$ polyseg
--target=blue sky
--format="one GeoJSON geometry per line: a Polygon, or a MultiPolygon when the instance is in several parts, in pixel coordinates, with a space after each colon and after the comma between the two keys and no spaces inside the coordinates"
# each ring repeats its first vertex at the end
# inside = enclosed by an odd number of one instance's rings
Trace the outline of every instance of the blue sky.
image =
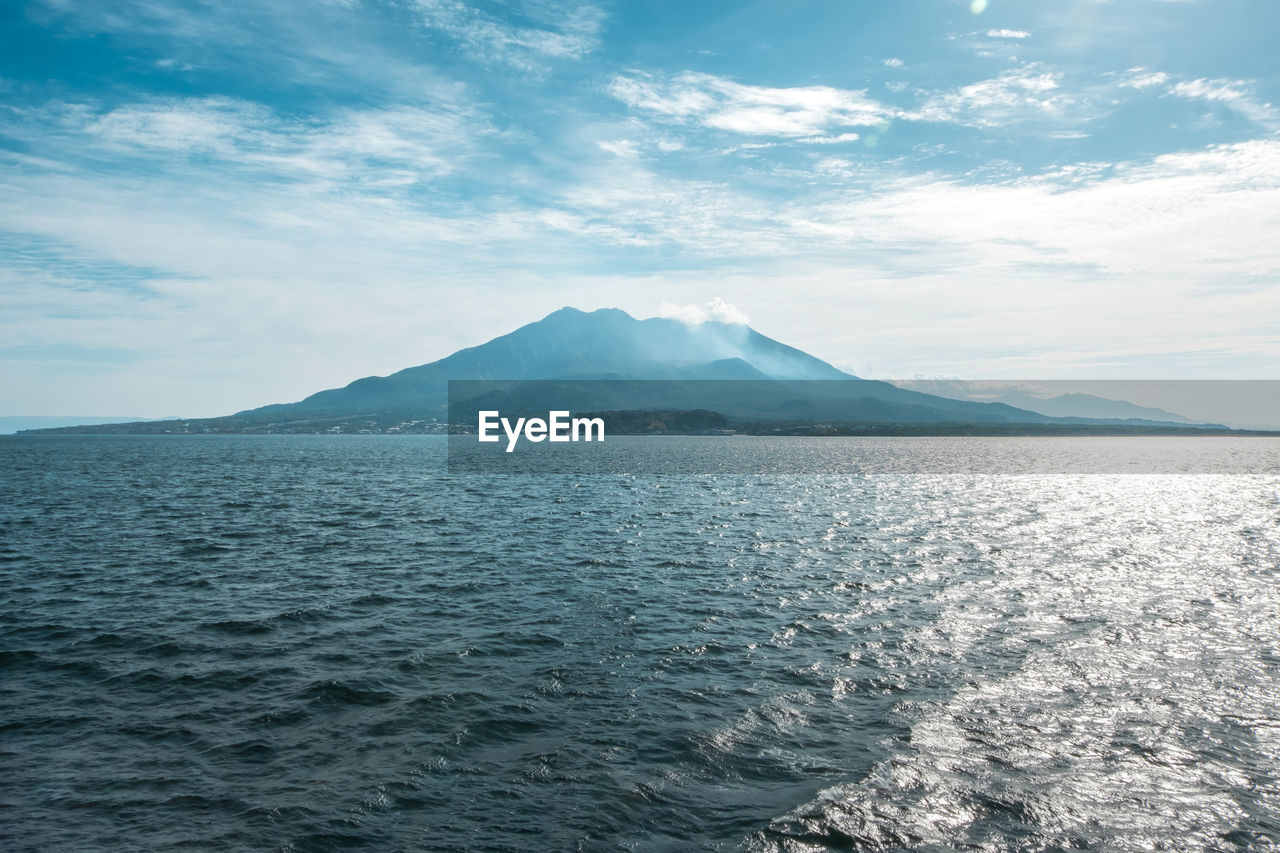
{"type": "Polygon", "coordinates": [[[0,414],[218,415],[433,360],[566,306],[623,308],[636,315],[734,318],[866,377],[1277,378],[1280,368],[1280,3],[1224,0],[922,0],[918,2],[466,2],[462,0],[267,0],[211,2],[28,0],[0,5],[0,414]]]}

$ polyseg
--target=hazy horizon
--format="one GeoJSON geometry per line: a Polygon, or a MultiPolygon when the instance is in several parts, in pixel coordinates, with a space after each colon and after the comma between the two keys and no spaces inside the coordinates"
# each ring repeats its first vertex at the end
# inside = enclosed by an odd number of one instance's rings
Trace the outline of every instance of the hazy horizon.
{"type": "MultiPolygon", "coordinates": [[[[1126,417],[1163,421],[1162,412],[1192,423],[1216,423],[1239,429],[1280,430],[1280,380],[1085,380],[1024,378],[1016,379],[967,379],[951,376],[917,377],[858,377],[949,398],[985,402],[1000,402],[1050,415],[1105,418],[1126,417]],[[1048,401],[1081,395],[1147,409],[1119,415],[1091,412],[1087,403],[1061,411],[1042,410],[1019,399],[1048,401]]],[[[24,430],[98,424],[167,420],[196,420],[203,416],[162,415],[158,416],[103,416],[31,414],[27,415],[0,415],[0,436],[24,430]]],[[[745,318],[720,299],[703,306],[663,306],[662,318],[677,321],[695,328],[704,323],[745,325],[745,318]]],[[[345,387],[345,380],[315,391],[345,387]]],[[[527,325],[540,326],[540,320],[527,325]]],[[[288,404],[295,400],[275,401],[288,404]]]]}

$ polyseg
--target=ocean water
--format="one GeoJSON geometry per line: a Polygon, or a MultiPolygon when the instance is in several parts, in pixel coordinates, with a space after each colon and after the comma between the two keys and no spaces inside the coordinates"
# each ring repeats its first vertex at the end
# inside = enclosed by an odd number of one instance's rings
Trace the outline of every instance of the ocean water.
{"type": "MultiPolygon", "coordinates": [[[[8,850],[224,849],[267,850],[1263,850],[1280,848],[1280,480],[1271,439],[1230,447],[1233,473],[952,473],[534,476],[448,474],[443,438],[358,436],[50,437],[0,439],[0,848],[8,850]]],[[[857,455],[877,439],[769,439],[753,453],[857,455]]],[[[742,453],[738,438],[699,438],[701,452],[742,453]]],[[[966,439],[929,439],[934,452],[966,453],[966,439]]]]}

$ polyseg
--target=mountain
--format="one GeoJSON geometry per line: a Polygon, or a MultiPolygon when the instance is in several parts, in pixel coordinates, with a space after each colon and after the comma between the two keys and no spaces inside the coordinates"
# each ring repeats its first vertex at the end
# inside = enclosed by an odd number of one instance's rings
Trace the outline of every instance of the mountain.
{"type": "MultiPolygon", "coordinates": [[[[1082,418],[1116,420],[1136,420],[1165,424],[1204,425],[1193,419],[1163,409],[1139,405],[1123,400],[1080,392],[1063,393],[1052,396],[1037,396],[1026,391],[1026,383],[1019,381],[918,379],[914,380],[895,380],[894,384],[899,387],[954,399],[981,402],[1000,402],[1021,409],[1059,418],[1082,418]]],[[[1062,381],[1050,380],[1044,383],[1037,383],[1041,392],[1062,381]]]]}
{"type": "Polygon", "coordinates": [[[1161,422],[1191,424],[1195,421],[1181,415],[1156,408],[1140,406],[1129,402],[1080,393],[1071,393],[1042,398],[1020,393],[1007,393],[996,397],[994,401],[1056,417],[1082,417],[1112,419],[1142,419],[1161,422]]]}
{"type": "MultiPolygon", "coordinates": [[[[767,337],[742,324],[707,322],[695,325],[661,317],[639,321],[620,309],[601,309],[587,313],[568,306],[508,334],[425,365],[408,368],[385,377],[366,377],[339,389],[322,391],[288,407],[293,412],[345,412],[400,406],[407,400],[444,401],[444,383],[451,379],[541,380],[546,379],[593,380],[849,379],[853,377],[808,354],[767,337]]],[[[272,407],[255,411],[275,411],[272,407]]]]}
{"type": "Polygon", "coordinates": [[[797,424],[801,423],[1063,425],[1107,423],[1077,418],[1057,418],[1001,403],[957,400],[854,377],[815,357],[763,335],[745,325],[710,321],[697,324],[662,318],[639,320],[616,308],[584,312],[567,307],[505,335],[431,363],[408,368],[387,376],[361,378],[343,387],[321,391],[295,403],[271,405],[220,418],[68,428],[78,432],[210,432],[431,431],[441,421],[474,422],[476,407],[547,412],[548,406],[576,411],[709,410],[740,421],[797,424]],[[485,380],[479,384],[455,386],[454,410],[449,410],[449,382],[457,380],[485,380]]]}

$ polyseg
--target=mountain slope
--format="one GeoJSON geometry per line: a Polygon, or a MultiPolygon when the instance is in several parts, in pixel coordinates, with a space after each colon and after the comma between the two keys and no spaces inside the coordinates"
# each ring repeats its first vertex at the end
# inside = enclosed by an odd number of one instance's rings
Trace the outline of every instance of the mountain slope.
{"type": "MultiPolygon", "coordinates": [[[[601,309],[590,313],[566,307],[512,332],[431,363],[402,370],[385,377],[366,377],[341,388],[318,392],[288,407],[295,413],[369,412],[398,407],[409,401],[443,403],[447,380],[622,379],[648,380],[667,379],[854,379],[826,362],[756,332],[745,325],[710,322],[693,325],[662,317],[639,321],[619,309],[601,309]]],[[[280,412],[279,405],[239,414],[280,412]]]]}

